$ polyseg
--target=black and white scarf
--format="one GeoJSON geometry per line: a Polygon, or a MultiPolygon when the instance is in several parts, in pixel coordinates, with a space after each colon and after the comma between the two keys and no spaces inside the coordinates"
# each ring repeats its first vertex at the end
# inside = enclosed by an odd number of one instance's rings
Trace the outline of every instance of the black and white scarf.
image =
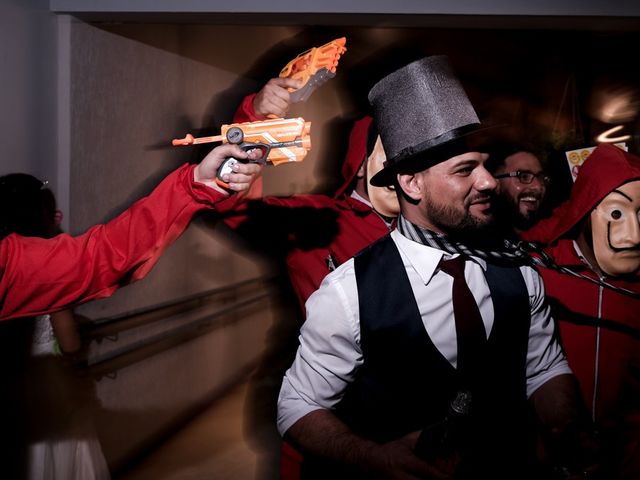
{"type": "Polygon", "coordinates": [[[521,265],[532,265],[532,257],[523,249],[508,240],[504,240],[502,245],[485,243],[481,248],[468,243],[463,243],[451,237],[422,228],[410,222],[404,217],[401,214],[398,218],[397,230],[404,236],[418,243],[432,247],[446,252],[450,254],[458,254],[479,257],[489,262],[516,266],[521,265]]]}
{"type": "Polygon", "coordinates": [[[477,257],[494,264],[516,267],[520,266],[543,267],[576,277],[635,298],[640,298],[640,293],[613,285],[603,280],[589,277],[557,264],[543,249],[540,244],[522,241],[515,242],[508,239],[502,239],[498,242],[484,244],[481,248],[469,243],[464,243],[450,237],[419,227],[400,215],[397,224],[398,231],[404,236],[418,243],[438,249],[451,254],[458,254],[477,257]]]}

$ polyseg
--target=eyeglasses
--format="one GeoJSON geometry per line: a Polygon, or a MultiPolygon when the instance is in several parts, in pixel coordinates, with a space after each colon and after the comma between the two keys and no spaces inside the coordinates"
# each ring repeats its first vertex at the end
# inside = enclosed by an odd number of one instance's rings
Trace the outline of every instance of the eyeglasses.
{"type": "Polygon", "coordinates": [[[522,171],[518,170],[518,171],[495,175],[494,178],[498,179],[512,177],[516,177],[520,183],[525,184],[531,184],[536,177],[541,183],[548,184],[551,178],[542,172],[538,173],[537,174],[529,171],[522,171]]]}

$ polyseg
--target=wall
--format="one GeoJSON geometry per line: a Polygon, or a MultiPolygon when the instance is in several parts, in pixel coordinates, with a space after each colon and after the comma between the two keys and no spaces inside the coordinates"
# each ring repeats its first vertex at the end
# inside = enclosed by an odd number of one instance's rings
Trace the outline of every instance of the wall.
{"type": "Polygon", "coordinates": [[[445,0],[400,0],[393,2],[382,0],[375,0],[346,2],[339,0],[326,0],[320,3],[316,2],[289,0],[281,0],[267,4],[259,0],[239,0],[233,3],[202,0],[137,0],[133,3],[129,0],[51,0],[53,10],[61,12],[96,13],[106,17],[111,14],[124,13],[139,13],[146,15],[165,12],[170,14],[191,13],[204,14],[237,13],[280,14],[295,13],[316,15],[326,13],[335,14],[430,15],[566,15],[589,16],[611,16],[640,15],[640,6],[633,0],[604,1],[600,0],[567,0],[560,2],[549,0],[540,0],[536,2],[525,0],[486,0],[480,3],[470,0],[452,2],[445,0]]]}
{"type": "MultiPolygon", "coordinates": [[[[167,25],[98,26],[76,21],[70,23],[70,138],[70,232],[81,233],[96,222],[107,221],[152,189],[166,174],[186,161],[198,161],[211,148],[170,147],[170,139],[203,129],[215,129],[228,122],[242,95],[258,87],[254,80],[241,75],[248,53],[239,48],[221,48],[236,34],[231,27],[216,29],[167,25]]],[[[267,331],[274,321],[271,304],[265,303],[259,311],[232,313],[224,328],[206,329],[198,336],[117,368],[112,375],[102,376],[96,384],[96,419],[102,444],[111,467],[118,468],[202,404],[213,399],[254,367],[264,348],[267,331]]],[[[92,321],[173,300],[199,292],[224,287],[252,278],[275,274],[270,261],[239,247],[237,240],[214,219],[200,219],[167,251],[147,278],[116,293],[112,298],[84,304],[76,311],[92,321]]],[[[184,315],[173,315],[144,326],[101,337],[91,344],[89,362],[157,335],[169,335],[194,320],[184,315]]],[[[288,28],[266,29],[262,35],[262,49],[290,34],[288,28]]]]}
{"type": "MultiPolygon", "coordinates": [[[[180,28],[146,29],[137,27],[132,39],[64,16],[51,15],[45,1],[1,1],[0,8],[0,130],[3,134],[0,174],[22,171],[47,179],[65,213],[67,231],[77,235],[96,222],[107,221],[153,188],[165,174],[184,162],[202,158],[204,150],[165,148],[171,138],[208,125],[216,95],[233,85],[242,87],[233,99],[226,100],[226,112],[230,115],[241,94],[256,87],[255,82],[239,75],[237,69],[228,67],[234,53],[226,49],[227,60],[221,65],[190,57],[200,49],[200,55],[211,55],[210,43],[223,46],[231,31],[199,35],[196,29],[186,34],[180,28]],[[191,45],[182,53],[182,44],[191,45]]],[[[257,312],[250,312],[244,317],[126,367],[96,382],[97,424],[108,462],[116,467],[203,402],[212,400],[256,363],[264,347],[266,332],[273,320],[269,303],[257,312]]],[[[268,261],[237,248],[237,241],[210,222],[199,221],[169,250],[146,281],[120,291],[114,298],[81,306],[76,312],[93,320],[274,272],[268,261]]],[[[90,360],[107,350],[120,348],[124,342],[144,339],[150,332],[141,328],[126,335],[113,336],[91,346],[90,360]]],[[[167,319],[158,329],[167,331],[177,324],[175,319],[167,319]]],[[[285,36],[287,30],[272,33],[272,42],[285,36]]],[[[299,187],[310,188],[310,182],[299,187]]]]}
{"type": "Polygon", "coordinates": [[[56,79],[57,17],[49,12],[47,0],[3,0],[0,4],[0,127],[1,137],[0,174],[22,171],[49,180],[52,187],[58,192],[56,168],[56,79]]]}

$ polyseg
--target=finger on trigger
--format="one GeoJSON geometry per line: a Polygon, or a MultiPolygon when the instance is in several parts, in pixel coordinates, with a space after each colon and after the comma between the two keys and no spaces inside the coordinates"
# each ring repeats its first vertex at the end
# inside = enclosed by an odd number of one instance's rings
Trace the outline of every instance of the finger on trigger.
{"type": "Polygon", "coordinates": [[[239,159],[245,159],[249,157],[249,153],[245,151],[237,145],[232,145],[233,149],[232,156],[239,159]]]}
{"type": "Polygon", "coordinates": [[[248,153],[248,158],[250,158],[252,160],[256,160],[262,157],[262,150],[255,148],[256,149],[251,149],[248,153]]]}

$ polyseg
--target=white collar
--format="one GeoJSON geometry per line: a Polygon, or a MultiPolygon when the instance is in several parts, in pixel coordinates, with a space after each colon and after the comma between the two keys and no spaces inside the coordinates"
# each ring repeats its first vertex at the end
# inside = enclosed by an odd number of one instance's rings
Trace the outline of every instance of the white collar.
{"type": "MultiPolygon", "coordinates": [[[[442,250],[421,244],[410,239],[401,234],[398,230],[394,230],[391,235],[397,246],[407,260],[410,265],[421,278],[424,284],[428,284],[438,269],[439,262],[444,257],[445,259],[454,258],[459,255],[452,255],[442,250]]],[[[473,256],[468,258],[481,266],[484,271],[487,267],[486,261],[478,257],[473,256]]]]}

